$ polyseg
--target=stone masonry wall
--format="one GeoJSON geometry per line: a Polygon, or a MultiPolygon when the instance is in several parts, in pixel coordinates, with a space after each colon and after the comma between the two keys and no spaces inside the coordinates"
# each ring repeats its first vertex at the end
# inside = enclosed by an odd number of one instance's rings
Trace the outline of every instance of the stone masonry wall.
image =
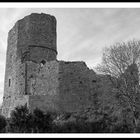
{"type": "Polygon", "coordinates": [[[37,61],[38,58],[46,59],[48,62],[48,58],[50,60],[55,60],[56,58],[57,51],[56,48],[56,20],[53,16],[45,14],[36,14],[32,13],[34,14],[29,15],[18,21],[19,26],[18,27],[18,46],[17,55],[19,59],[22,59],[22,61],[37,61]],[[37,56],[37,58],[34,57],[37,56]],[[40,55],[41,54],[43,55],[40,55]]]}
{"type": "Polygon", "coordinates": [[[89,69],[84,62],[68,62],[60,61],[59,64],[59,92],[60,102],[59,100],[61,110],[63,110],[67,112],[74,112],[79,111],[92,106],[93,108],[93,102],[92,95],[94,94],[94,90],[96,83],[96,76],[95,72],[89,69]]]}
{"type": "Polygon", "coordinates": [[[25,64],[21,64],[21,62],[20,61],[16,61],[15,64],[13,64],[14,67],[12,69],[7,75],[7,79],[4,81],[6,81],[5,84],[5,89],[6,87],[5,93],[3,99],[3,108],[2,110],[3,114],[7,114],[8,113],[9,115],[8,110],[10,111],[13,108],[15,100],[15,98],[20,96],[25,95],[25,74],[26,76],[25,71],[25,64]],[[10,79],[10,84],[9,82],[10,79]],[[9,73],[9,77],[8,75],[9,73]]]}
{"type": "MultiPolygon", "coordinates": [[[[28,69],[30,73],[30,66],[28,66],[30,62],[37,63],[39,64],[39,66],[42,61],[51,61],[56,59],[57,52],[56,47],[56,20],[54,16],[40,13],[42,14],[32,14],[16,22],[16,23],[13,28],[9,31],[8,38],[7,56],[6,61],[5,82],[4,89],[4,93],[2,109],[2,113],[6,116],[7,116],[12,108],[13,108],[16,101],[16,98],[21,98],[19,99],[20,101],[23,96],[28,94],[28,69]]],[[[31,64],[32,67],[32,63],[31,64]]]]}
{"type": "Polygon", "coordinates": [[[15,70],[17,65],[16,64],[16,54],[17,46],[18,30],[18,24],[15,24],[15,26],[10,31],[8,35],[8,43],[6,59],[6,66],[5,75],[4,92],[2,108],[2,113],[4,114],[8,114],[9,110],[10,107],[13,101],[13,98],[12,98],[15,91],[15,85],[16,81],[15,76],[16,78],[16,74],[15,70]]]}
{"type": "Polygon", "coordinates": [[[59,100],[58,96],[55,95],[55,96],[47,94],[45,95],[31,95],[29,96],[29,100],[28,104],[29,102],[29,107],[30,111],[32,111],[37,108],[45,112],[61,112],[61,110],[60,110],[58,105],[59,101],[58,98],[59,100]]]}
{"type": "Polygon", "coordinates": [[[101,93],[101,98],[105,96],[102,106],[106,105],[106,97],[109,96],[110,84],[106,77],[97,75],[94,71],[89,69],[84,62],[70,62],[60,61],[56,60],[57,53],[56,44],[56,20],[53,16],[45,14],[32,14],[20,20],[16,23],[14,27],[10,30],[8,38],[8,43],[6,63],[4,94],[2,108],[2,114],[9,118],[10,112],[17,106],[27,104],[30,110],[38,108],[44,111],[72,112],[79,112],[84,110],[88,108],[94,108],[95,106],[96,95],[100,95],[101,93]]]}
{"type": "Polygon", "coordinates": [[[47,62],[44,64],[41,63],[39,64],[31,61],[27,63],[27,92],[29,96],[29,106],[30,110],[32,110],[36,108],[39,108],[44,111],[50,111],[59,110],[58,107],[57,103],[59,98],[58,95],[58,90],[59,86],[58,79],[59,65],[58,61],[53,61],[47,62]]]}
{"type": "Polygon", "coordinates": [[[28,62],[27,65],[27,93],[30,95],[53,95],[51,96],[57,95],[58,89],[58,84],[59,86],[58,79],[58,70],[59,63],[56,61],[49,61],[51,62],[46,62],[46,64],[39,64],[32,62],[28,62]]]}
{"type": "Polygon", "coordinates": [[[51,62],[47,62],[43,65],[40,64],[40,65],[33,62],[28,62],[28,73],[27,71],[28,78],[27,83],[29,98],[29,106],[31,110],[35,109],[36,107],[41,109],[44,111],[49,111],[47,110],[62,112],[74,112],[82,110],[89,107],[93,107],[93,100],[94,102],[92,95],[94,95],[97,79],[95,72],[89,69],[84,62],[75,62],[53,61],[49,61],[51,62]]]}

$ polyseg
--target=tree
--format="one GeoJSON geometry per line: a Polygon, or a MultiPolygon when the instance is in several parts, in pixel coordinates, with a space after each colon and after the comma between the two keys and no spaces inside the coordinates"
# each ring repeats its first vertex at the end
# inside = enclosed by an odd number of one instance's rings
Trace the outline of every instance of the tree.
{"type": "Polygon", "coordinates": [[[128,41],[126,44],[125,42],[121,43],[116,43],[116,44],[104,49],[103,53],[102,62],[96,68],[97,71],[103,74],[104,74],[108,75],[113,86],[113,90],[116,94],[120,102],[131,110],[133,121],[133,131],[136,132],[136,129],[138,125],[140,105],[140,98],[139,81],[140,55],[140,41],[132,40],[134,41],[128,41]]]}

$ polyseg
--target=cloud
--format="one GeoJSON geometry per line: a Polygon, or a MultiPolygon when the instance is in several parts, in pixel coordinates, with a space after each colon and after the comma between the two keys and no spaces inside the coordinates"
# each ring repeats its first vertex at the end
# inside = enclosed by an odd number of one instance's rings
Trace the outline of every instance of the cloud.
{"type": "Polygon", "coordinates": [[[74,60],[85,61],[89,67],[93,67],[101,61],[102,54],[102,50],[105,46],[109,46],[117,42],[130,40],[134,38],[139,39],[140,32],[139,28],[140,22],[139,14],[140,16],[140,9],[138,8],[133,9],[133,8],[93,8],[20,8],[0,8],[0,19],[1,23],[0,30],[0,95],[2,95],[2,92],[4,80],[5,64],[6,58],[7,38],[8,32],[14,25],[16,21],[23,18],[23,17],[36,12],[41,13],[45,13],[50,14],[55,16],[57,20],[57,38],[58,58],[59,60],[74,61],[74,60]]]}

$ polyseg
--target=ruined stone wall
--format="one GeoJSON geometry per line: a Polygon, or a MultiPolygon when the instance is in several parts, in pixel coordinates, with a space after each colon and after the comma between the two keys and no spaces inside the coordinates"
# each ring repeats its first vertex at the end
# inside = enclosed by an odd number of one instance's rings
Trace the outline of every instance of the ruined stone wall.
{"type": "Polygon", "coordinates": [[[93,100],[92,96],[94,93],[95,86],[96,80],[96,76],[95,72],[89,69],[84,62],[68,62],[60,61],[59,64],[59,88],[60,104],[60,108],[65,111],[68,112],[74,112],[78,111],[83,110],[86,108],[93,106],[93,100]]]}
{"type": "Polygon", "coordinates": [[[95,108],[95,101],[100,94],[100,97],[105,99],[100,101],[103,102],[102,106],[104,106],[109,100],[106,101],[108,95],[109,97],[110,85],[106,77],[97,75],[94,71],[89,69],[84,62],[70,62],[60,61],[56,60],[57,53],[56,44],[56,21],[55,17],[45,14],[32,14],[20,20],[16,23],[14,27],[10,30],[8,38],[8,43],[6,63],[5,82],[3,102],[2,109],[2,115],[9,116],[11,111],[17,106],[27,104],[30,110],[38,108],[44,111],[72,112],[79,112],[84,110],[88,108],[95,108]]]}
{"type": "Polygon", "coordinates": [[[89,69],[84,62],[74,62],[54,61],[49,61],[51,62],[47,62],[43,65],[40,65],[32,62],[28,62],[28,69],[27,73],[28,77],[27,84],[28,82],[28,94],[30,95],[29,100],[29,105],[31,110],[35,109],[36,107],[41,109],[45,111],[52,110],[50,111],[67,112],[74,112],[82,110],[89,107],[93,107],[93,101],[94,101],[92,96],[93,94],[94,96],[97,79],[96,75],[94,71],[89,69]]]}
{"type": "MultiPolygon", "coordinates": [[[[103,80],[107,79],[103,77],[99,77],[94,71],[89,69],[84,62],[71,62],[59,61],[55,60],[57,61],[51,61],[47,62],[44,64],[40,64],[30,61],[26,62],[26,73],[27,79],[23,79],[23,81],[25,80],[26,81],[25,86],[24,88],[19,86],[22,85],[22,81],[18,81],[19,85],[18,85],[16,90],[17,92],[14,99],[13,98],[14,104],[12,105],[11,103],[11,110],[17,105],[21,104],[22,105],[26,103],[27,103],[31,111],[32,109],[38,108],[44,111],[70,112],[79,112],[87,109],[88,108],[94,108],[95,94],[98,94],[103,92],[101,91],[107,92],[109,92],[105,90],[108,88],[103,89],[103,86],[107,86],[109,84],[103,80]],[[24,95],[28,96],[28,100],[23,100],[25,96],[22,96],[22,90],[25,94],[24,95]]],[[[25,68],[25,63],[24,65],[24,70],[25,68]]],[[[21,75],[23,74],[19,74],[17,75],[21,75]]],[[[24,78],[24,73],[23,76],[24,78]]],[[[22,79],[21,77],[20,80],[22,79]]]]}
{"type": "Polygon", "coordinates": [[[111,107],[114,107],[114,111],[118,105],[118,103],[115,97],[115,93],[113,91],[113,86],[109,76],[107,75],[97,75],[98,79],[98,82],[96,87],[98,94],[97,99],[98,97],[98,103],[99,101],[98,106],[99,109],[100,107],[100,110],[108,111],[111,107]]]}
{"type": "Polygon", "coordinates": [[[9,72],[8,73],[6,77],[7,77],[5,81],[5,90],[4,94],[5,92],[3,99],[3,114],[9,114],[9,111],[13,108],[15,100],[17,99],[15,98],[23,95],[25,95],[25,74],[26,76],[25,71],[25,66],[24,62],[22,65],[20,61],[15,61],[14,65],[13,63],[12,63],[14,67],[13,67],[11,71],[9,72]],[[9,84],[9,80],[10,78],[10,82],[9,84]]]}
{"type": "Polygon", "coordinates": [[[59,86],[58,80],[59,64],[57,61],[49,61],[51,62],[47,62],[43,65],[44,64],[39,64],[32,62],[28,62],[27,65],[27,91],[29,95],[53,95],[51,96],[57,95],[59,86]]]}
{"type": "Polygon", "coordinates": [[[7,116],[7,115],[14,106],[15,101],[16,103],[16,97],[21,98],[28,94],[28,71],[29,70],[32,65],[30,66],[29,65],[30,62],[38,63],[39,64],[43,61],[48,61],[55,60],[56,58],[57,53],[56,46],[56,20],[53,16],[45,14],[32,14],[18,21],[13,28],[9,31],[8,40],[7,55],[6,62],[5,81],[4,90],[3,105],[2,110],[3,114],[7,116]]]}
{"type": "Polygon", "coordinates": [[[58,111],[59,109],[57,102],[59,102],[59,96],[58,92],[59,88],[58,76],[59,70],[59,62],[57,61],[50,61],[43,64],[42,63],[38,64],[30,61],[30,62],[27,63],[27,92],[29,96],[29,106],[30,110],[32,110],[36,108],[38,108],[44,111],[58,111]]]}
{"type": "Polygon", "coordinates": [[[45,112],[61,112],[60,108],[59,107],[59,99],[57,95],[51,95],[47,94],[45,95],[30,95],[29,98],[29,103],[28,101],[30,111],[32,111],[37,108],[45,112]]]}

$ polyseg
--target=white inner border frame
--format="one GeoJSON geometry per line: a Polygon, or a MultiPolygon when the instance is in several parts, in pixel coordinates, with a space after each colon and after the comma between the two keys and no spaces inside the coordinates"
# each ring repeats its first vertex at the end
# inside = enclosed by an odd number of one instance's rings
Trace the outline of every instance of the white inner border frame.
{"type": "MultiPolygon", "coordinates": [[[[38,3],[34,2],[4,2],[0,3],[0,8],[140,8],[140,2],[134,2],[136,3],[124,2],[126,3],[120,2],[122,3],[116,2],[112,2],[106,3],[100,2],[93,3],[95,2],[86,2],[88,3],[82,2],[78,3],[76,2],[72,3],[66,2],[59,2],[61,3],[55,2],[40,2],[42,3],[36,2],[38,3]]],[[[60,133],[56,134],[56,133],[36,134],[31,134],[33,133],[27,134],[17,134],[11,133],[13,134],[7,133],[1,133],[0,136],[0,138],[139,138],[140,136],[140,134],[125,133],[119,134],[121,133],[111,133],[113,134],[107,133],[79,133],[60,133]]]]}
{"type": "Polygon", "coordinates": [[[96,3],[92,2],[72,2],[74,3],[70,2],[12,2],[14,3],[10,2],[5,2],[1,3],[0,1],[0,8],[140,8],[140,2],[120,2],[122,3],[116,2],[94,2],[96,3]]]}

